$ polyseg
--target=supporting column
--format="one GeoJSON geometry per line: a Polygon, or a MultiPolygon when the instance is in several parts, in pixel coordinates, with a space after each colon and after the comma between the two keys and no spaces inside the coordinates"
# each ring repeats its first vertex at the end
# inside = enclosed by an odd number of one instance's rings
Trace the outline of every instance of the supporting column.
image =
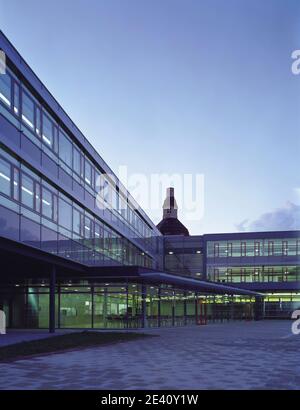
{"type": "Polygon", "coordinates": [[[234,318],[234,298],[233,300],[234,296],[232,294],[230,297],[230,318],[233,322],[234,318]]]}
{"type": "Polygon", "coordinates": [[[158,295],[158,327],[162,326],[161,325],[161,289],[159,284],[158,295]]]}
{"type": "Polygon", "coordinates": [[[195,324],[198,325],[198,299],[197,297],[198,295],[196,291],[194,295],[195,299],[194,301],[195,305],[195,324]]]}
{"type": "Polygon", "coordinates": [[[184,324],[186,327],[187,323],[187,298],[186,300],[187,296],[187,292],[185,290],[184,295],[184,300],[183,298],[184,307],[184,324]]]}
{"type": "Polygon", "coordinates": [[[174,328],[175,324],[175,307],[176,301],[175,297],[175,293],[173,290],[172,305],[172,325],[174,328]]]}
{"type": "Polygon", "coordinates": [[[264,319],[264,297],[262,296],[257,296],[256,298],[255,296],[254,309],[254,320],[256,320],[256,321],[264,319]]]}
{"type": "Polygon", "coordinates": [[[148,327],[147,320],[147,309],[146,302],[147,290],[146,285],[143,284],[142,287],[142,326],[143,328],[147,328],[148,327]]]}
{"type": "Polygon", "coordinates": [[[51,269],[49,284],[49,332],[51,333],[55,333],[55,298],[56,278],[56,267],[54,264],[51,269]]]}

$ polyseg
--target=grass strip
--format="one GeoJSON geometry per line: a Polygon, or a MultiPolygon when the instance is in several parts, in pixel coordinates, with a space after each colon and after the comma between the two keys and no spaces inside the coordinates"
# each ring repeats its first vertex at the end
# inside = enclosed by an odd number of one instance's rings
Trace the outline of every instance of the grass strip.
{"type": "Polygon", "coordinates": [[[103,346],[123,342],[132,341],[144,338],[154,337],[155,336],[141,333],[121,332],[102,332],[84,331],[82,332],[71,333],[35,340],[22,342],[10,345],[0,347],[0,361],[4,361],[22,358],[28,356],[59,352],[66,350],[90,347],[103,346]]]}

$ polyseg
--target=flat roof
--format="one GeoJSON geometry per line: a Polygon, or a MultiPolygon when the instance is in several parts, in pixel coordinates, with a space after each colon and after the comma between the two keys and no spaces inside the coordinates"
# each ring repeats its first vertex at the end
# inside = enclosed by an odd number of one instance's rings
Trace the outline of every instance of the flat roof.
{"type": "Polygon", "coordinates": [[[199,292],[214,294],[230,294],[256,296],[260,296],[261,294],[250,290],[197,279],[180,275],[175,275],[167,272],[136,266],[126,266],[122,265],[112,266],[94,266],[84,265],[79,263],[22,243],[2,237],[0,239],[0,251],[1,263],[3,268],[0,280],[4,282],[36,277],[47,277],[51,271],[51,266],[57,266],[57,279],[70,279],[108,281],[118,282],[127,281],[135,281],[145,283],[150,283],[170,285],[184,289],[199,292]]]}

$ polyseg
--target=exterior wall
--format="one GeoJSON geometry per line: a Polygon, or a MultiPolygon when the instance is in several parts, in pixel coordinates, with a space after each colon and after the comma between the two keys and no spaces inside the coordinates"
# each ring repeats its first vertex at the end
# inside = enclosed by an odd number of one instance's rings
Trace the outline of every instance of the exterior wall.
{"type": "Polygon", "coordinates": [[[274,284],[280,289],[288,283],[291,288],[297,289],[300,278],[300,231],[292,231],[290,232],[266,232],[256,233],[219,235],[205,235],[206,247],[206,274],[208,279],[217,282],[227,282],[237,284],[253,284],[251,288],[266,290],[270,284],[274,289],[274,284]]]}
{"type": "Polygon", "coordinates": [[[95,151],[78,129],[2,34],[0,34],[0,46],[6,53],[8,66],[6,74],[0,76],[0,235],[87,264],[128,264],[155,268],[162,266],[162,250],[161,235],[155,226],[124,188],[104,161],[95,151]]]}
{"type": "Polygon", "coordinates": [[[202,236],[191,236],[176,235],[172,236],[164,236],[164,244],[165,262],[164,269],[169,272],[189,276],[200,278],[203,278],[203,243],[202,236]]]}
{"type": "MultiPolygon", "coordinates": [[[[55,305],[56,328],[71,328],[120,329],[150,327],[166,327],[192,325],[209,322],[236,320],[254,319],[254,299],[249,297],[210,296],[200,295],[194,292],[163,285],[150,285],[125,281],[120,283],[80,282],[76,284],[69,282],[62,283],[57,286],[55,305]]],[[[47,281],[29,281],[26,285],[2,287],[0,291],[0,305],[6,311],[8,326],[14,328],[47,328],[49,324],[49,289],[47,281]]]]}

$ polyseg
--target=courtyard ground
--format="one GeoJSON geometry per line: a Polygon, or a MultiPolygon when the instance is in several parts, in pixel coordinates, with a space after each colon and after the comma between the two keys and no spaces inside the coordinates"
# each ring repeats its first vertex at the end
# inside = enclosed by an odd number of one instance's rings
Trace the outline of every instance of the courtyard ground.
{"type": "Polygon", "coordinates": [[[145,330],[144,333],[157,334],[161,337],[142,339],[109,346],[88,348],[81,350],[36,357],[0,364],[0,389],[266,389],[300,389],[300,337],[292,334],[290,321],[263,321],[259,322],[236,322],[193,327],[145,330]]]}

